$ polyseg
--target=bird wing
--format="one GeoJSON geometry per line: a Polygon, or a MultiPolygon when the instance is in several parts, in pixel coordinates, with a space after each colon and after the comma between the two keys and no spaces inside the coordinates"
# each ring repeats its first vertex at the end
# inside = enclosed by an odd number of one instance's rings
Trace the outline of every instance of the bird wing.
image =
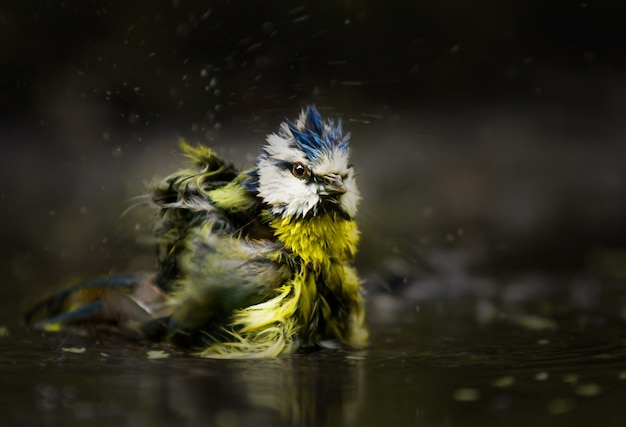
{"type": "Polygon", "coordinates": [[[284,261],[286,255],[282,254],[282,245],[276,242],[266,224],[259,221],[260,202],[246,187],[247,172],[240,173],[231,165],[226,164],[210,149],[199,145],[193,147],[182,141],[182,150],[194,161],[192,166],[174,173],[153,188],[152,200],[160,210],[160,220],[155,234],[159,243],[159,272],[155,275],[127,275],[84,282],[56,294],[34,307],[27,315],[27,321],[34,329],[49,331],[113,328],[127,334],[140,337],[159,335],[167,331],[191,333],[206,326],[224,321],[233,310],[255,304],[275,295],[276,288],[290,276],[292,270],[284,261]]]}
{"type": "Polygon", "coordinates": [[[293,270],[280,243],[268,240],[251,240],[213,231],[213,225],[209,222],[196,229],[188,236],[185,249],[180,255],[179,264],[182,274],[173,291],[171,302],[174,307],[170,322],[170,331],[188,331],[220,328],[226,323],[234,310],[259,303],[277,295],[281,284],[285,283],[293,274],[293,270]]]}
{"type": "Polygon", "coordinates": [[[200,227],[205,227],[205,232],[236,235],[244,233],[249,224],[253,223],[260,202],[245,189],[246,172],[239,173],[233,165],[227,164],[210,149],[200,145],[193,147],[181,140],[181,147],[186,155],[191,159],[193,164],[188,168],[179,170],[166,178],[153,188],[152,200],[160,210],[160,218],[156,229],[159,257],[159,272],[156,279],[156,284],[167,292],[171,291],[173,283],[182,277],[179,261],[180,254],[184,250],[188,236],[200,227]],[[212,230],[206,230],[205,224],[211,224],[212,230]]]}
{"type": "Polygon", "coordinates": [[[222,325],[234,310],[258,303],[276,294],[276,288],[290,276],[291,269],[284,261],[283,247],[276,240],[268,225],[260,221],[261,202],[245,185],[250,176],[248,171],[239,172],[231,165],[227,165],[211,150],[202,146],[192,147],[183,142],[182,149],[193,161],[192,166],[172,174],[153,190],[153,200],[161,210],[161,220],[156,234],[160,242],[160,266],[156,281],[157,285],[172,297],[168,303],[172,310],[169,327],[173,335],[193,335],[195,331],[208,329],[222,325]]]}

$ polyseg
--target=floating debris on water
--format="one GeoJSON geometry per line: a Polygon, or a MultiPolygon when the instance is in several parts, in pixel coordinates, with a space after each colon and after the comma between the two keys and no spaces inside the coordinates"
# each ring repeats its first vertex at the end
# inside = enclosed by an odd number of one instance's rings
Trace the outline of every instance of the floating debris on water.
{"type": "Polygon", "coordinates": [[[459,388],[454,391],[453,396],[454,400],[461,402],[468,402],[475,401],[479,399],[481,394],[479,390],[474,388],[459,388]]]}
{"type": "Polygon", "coordinates": [[[518,324],[523,327],[530,330],[556,330],[559,326],[551,319],[535,315],[523,315],[518,320],[518,324]]]}
{"type": "Polygon", "coordinates": [[[153,351],[148,351],[145,356],[149,359],[162,359],[169,358],[170,354],[162,350],[151,350],[153,351]]]}
{"type": "Polygon", "coordinates": [[[537,372],[539,373],[535,374],[534,379],[537,381],[544,381],[548,379],[549,377],[549,373],[545,371],[541,371],[543,372],[537,372]]]}
{"type": "Polygon", "coordinates": [[[514,377],[509,375],[510,376],[505,376],[498,378],[497,378],[492,382],[492,386],[498,388],[504,388],[512,386],[515,382],[515,378],[514,377]]]}
{"type": "Polygon", "coordinates": [[[61,350],[65,352],[73,353],[77,354],[81,354],[86,352],[86,348],[84,347],[79,347],[81,348],[75,347],[63,347],[61,350]]]}

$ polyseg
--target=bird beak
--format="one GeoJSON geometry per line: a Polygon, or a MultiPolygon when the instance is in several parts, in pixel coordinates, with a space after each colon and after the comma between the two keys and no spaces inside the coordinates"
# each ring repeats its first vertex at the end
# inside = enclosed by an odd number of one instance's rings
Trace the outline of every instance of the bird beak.
{"type": "Polygon", "coordinates": [[[338,196],[346,193],[348,190],[340,176],[334,174],[330,174],[323,177],[323,186],[319,194],[329,196],[338,196]]]}

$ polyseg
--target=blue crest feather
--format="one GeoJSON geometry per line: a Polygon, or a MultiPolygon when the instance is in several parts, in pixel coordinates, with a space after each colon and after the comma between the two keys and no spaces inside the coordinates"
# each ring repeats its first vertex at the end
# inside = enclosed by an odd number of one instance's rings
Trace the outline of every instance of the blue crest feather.
{"type": "Polygon", "coordinates": [[[306,156],[312,160],[320,158],[324,152],[328,152],[335,148],[338,148],[345,151],[348,147],[349,135],[343,136],[342,131],[341,120],[339,119],[336,126],[332,120],[327,120],[326,127],[320,113],[314,105],[306,106],[304,125],[304,129],[298,129],[294,123],[286,119],[286,123],[295,140],[299,148],[303,150],[306,156]]]}

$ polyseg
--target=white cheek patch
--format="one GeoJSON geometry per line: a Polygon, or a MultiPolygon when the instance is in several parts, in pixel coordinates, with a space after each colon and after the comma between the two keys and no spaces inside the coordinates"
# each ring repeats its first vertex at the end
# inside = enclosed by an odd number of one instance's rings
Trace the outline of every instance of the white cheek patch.
{"type": "Polygon", "coordinates": [[[293,176],[289,170],[282,169],[273,164],[269,159],[261,159],[258,164],[259,186],[259,195],[264,201],[270,205],[273,213],[285,216],[304,216],[319,203],[319,196],[315,190],[315,186],[309,185],[304,181],[293,176]]]}

